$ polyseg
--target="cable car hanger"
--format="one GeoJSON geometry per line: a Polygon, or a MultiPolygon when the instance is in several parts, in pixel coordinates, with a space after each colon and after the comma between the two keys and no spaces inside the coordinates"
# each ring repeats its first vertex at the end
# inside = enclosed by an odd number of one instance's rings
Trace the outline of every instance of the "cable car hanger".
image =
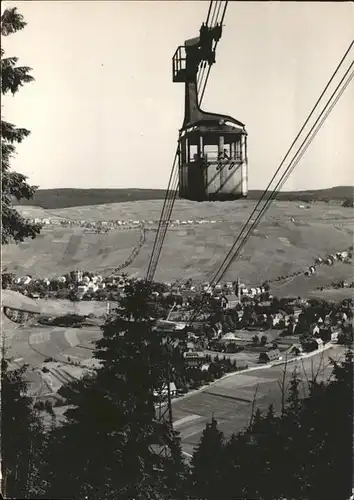
{"type": "MultiPolygon", "coordinates": [[[[349,72],[354,63],[353,61],[328,101],[317,120],[303,142],[275,187],[271,191],[267,200],[261,209],[255,221],[252,220],[264,198],[268,195],[272,184],[312,116],[315,112],[333,80],[343,64],[353,46],[354,41],[352,41],[326,86],[286,154],[284,158],[248,219],[241,229],[238,237],[211,281],[215,286],[222,278],[233,261],[237,257],[265,213],[288,177],[306,151],[312,141],[354,76],[353,73],[348,77],[349,72]],[[241,243],[237,245],[246,228],[248,230],[241,243]],[[318,126],[317,125],[321,118],[325,114],[318,126]],[[316,125],[316,131],[312,133],[316,125]]],[[[149,282],[153,280],[170,220],[177,193],[179,182],[177,167],[177,161],[181,152],[180,144],[183,127],[178,139],[178,145],[174,160],[167,190],[155,239],[146,278],[149,282]]],[[[216,12],[220,12],[221,2],[210,2],[207,21],[202,27],[202,31],[204,31],[210,17],[213,3],[220,6],[214,5],[211,25],[214,26],[213,21],[216,12]]],[[[228,155],[223,148],[217,155],[217,160],[230,160],[228,155]]],[[[201,98],[202,99],[208,77],[210,73],[211,66],[210,64],[201,98]]],[[[222,19],[224,19],[228,1],[225,3],[222,19]]],[[[220,38],[216,37],[214,50],[220,38]]],[[[198,75],[203,73],[204,65],[198,75]]],[[[206,61],[201,60],[200,64],[206,61]]]]}

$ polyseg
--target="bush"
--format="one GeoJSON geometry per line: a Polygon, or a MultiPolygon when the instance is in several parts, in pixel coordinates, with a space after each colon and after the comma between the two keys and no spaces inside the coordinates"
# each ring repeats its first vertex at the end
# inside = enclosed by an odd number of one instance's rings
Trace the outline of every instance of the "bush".
{"type": "Polygon", "coordinates": [[[344,207],[349,207],[353,208],[354,206],[354,201],[352,197],[352,199],[348,198],[342,203],[343,208],[344,207]]]}
{"type": "Polygon", "coordinates": [[[44,402],[40,400],[39,400],[34,404],[34,408],[40,411],[43,411],[45,408],[44,402]]]}
{"type": "Polygon", "coordinates": [[[301,343],[302,347],[305,352],[310,352],[314,351],[318,349],[318,343],[313,339],[309,339],[311,338],[307,339],[302,342],[301,343]]]}
{"type": "Polygon", "coordinates": [[[51,414],[53,414],[53,406],[51,401],[50,400],[46,400],[44,404],[44,407],[47,412],[51,414]]]}
{"type": "Polygon", "coordinates": [[[350,332],[344,332],[339,334],[338,337],[338,343],[342,345],[352,345],[353,341],[353,331],[348,331],[350,332]]]}
{"type": "Polygon", "coordinates": [[[80,325],[85,319],[85,317],[77,314],[69,314],[62,316],[58,317],[53,320],[53,324],[59,326],[80,326],[80,325]]]}
{"type": "Polygon", "coordinates": [[[60,397],[55,399],[54,404],[53,406],[56,407],[64,406],[66,402],[66,400],[64,398],[60,397]]]}

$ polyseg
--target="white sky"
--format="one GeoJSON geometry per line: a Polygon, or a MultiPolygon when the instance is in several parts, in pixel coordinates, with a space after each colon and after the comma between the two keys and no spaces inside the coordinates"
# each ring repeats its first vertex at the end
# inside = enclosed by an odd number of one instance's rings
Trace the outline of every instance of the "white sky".
{"type": "MultiPolygon", "coordinates": [[[[208,1],[145,1],[141,2],[69,1],[3,2],[3,8],[16,5],[29,24],[24,30],[7,38],[4,47],[8,56],[19,56],[19,64],[31,66],[36,81],[24,87],[15,96],[4,99],[2,113],[7,120],[30,129],[32,133],[19,147],[12,167],[28,176],[31,183],[44,188],[67,187],[110,187],[166,188],[184,111],[184,85],[172,83],[171,59],[176,48],[187,39],[198,35],[200,25],[206,19],[208,1]]],[[[246,124],[248,132],[249,189],[265,187],[354,36],[354,3],[290,2],[229,2],[223,36],[217,48],[217,62],[212,69],[203,105],[204,110],[229,114],[246,124]]],[[[285,189],[313,189],[354,183],[354,143],[353,138],[354,82],[353,80],[307,153],[286,184],[285,189]]]]}

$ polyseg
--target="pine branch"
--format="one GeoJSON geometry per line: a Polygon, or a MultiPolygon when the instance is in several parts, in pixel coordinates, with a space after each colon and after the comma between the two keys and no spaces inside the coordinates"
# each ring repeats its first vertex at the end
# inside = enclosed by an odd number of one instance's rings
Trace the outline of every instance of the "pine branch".
{"type": "Polygon", "coordinates": [[[17,211],[9,206],[2,199],[2,244],[7,244],[13,241],[20,242],[24,241],[25,238],[30,238],[34,239],[41,230],[41,226],[38,224],[33,224],[20,215],[17,211]]]}
{"type": "Polygon", "coordinates": [[[13,58],[6,58],[1,60],[1,91],[3,95],[11,92],[13,96],[25,83],[29,83],[34,81],[34,77],[28,74],[32,69],[32,68],[26,66],[20,67],[16,67],[17,58],[11,57],[13,58]]]}
{"type": "Polygon", "coordinates": [[[22,128],[17,128],[12,124],[3,120],[1,120],[1,137],[3,141],[7,141],[12,144],[15,142],[20,143],[22,142],[24,138],[28,137],[30,135],[30,131],[28,129],[22,128]]]}
{"type": "Polygon", "coordinates": [[[7,36],[23,29],[27,24],[24,20],[23,16],[18,12],[16,7],[10,9],[6,9],[1,16],[1,36],[7,36]]]}
{"type": "Polygon", "coordinates": [[[2,175],[2,192],[4,193],[5,201],[9,196],[14,197],[19,201],[23,198],[28,199],[28,200],[32,198],[38,186],[30,186],[25,182],[27,178],[26,176],[17,172],[5,172],[7,173],[2,175]]]}
{"type": "Polygon", "coordinates": [[[14,157],[15,153],[15,147],[11,144],[6,144],[6,142],[5,141],[1,141],[1,157],[2,175],[4,175],[4,171],[6,171],[9,167],[9,163],[10,159],[14,157]]]}

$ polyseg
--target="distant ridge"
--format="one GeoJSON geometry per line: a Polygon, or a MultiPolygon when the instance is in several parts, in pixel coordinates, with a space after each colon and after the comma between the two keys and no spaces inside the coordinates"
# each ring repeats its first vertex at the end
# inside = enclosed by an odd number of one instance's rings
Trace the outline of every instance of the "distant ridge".
{"type": "MultiPolygon", "coordinates": [[[[58,189],[39,189],[35,194],[33,200],[24,200],[19,204],[26,206],[35,206],[47,209],[58,209],[70,207],[95,205],[116,203],[134,201],[164,199],[166,193],[165,189],[102,189],[86,189],[60,188],[58,189]]],[[[332,201],[330,200],[343,201],[346,199],[353,199],[354,186],[337,186],[328,189],[280,192],[276,199],[280,201],[301,201],[305,202],[316,201],[332,201]]],[[[259,199],[263,192],[262,190],[249,190],[248,199],[255,200],[259,199]]]]}

